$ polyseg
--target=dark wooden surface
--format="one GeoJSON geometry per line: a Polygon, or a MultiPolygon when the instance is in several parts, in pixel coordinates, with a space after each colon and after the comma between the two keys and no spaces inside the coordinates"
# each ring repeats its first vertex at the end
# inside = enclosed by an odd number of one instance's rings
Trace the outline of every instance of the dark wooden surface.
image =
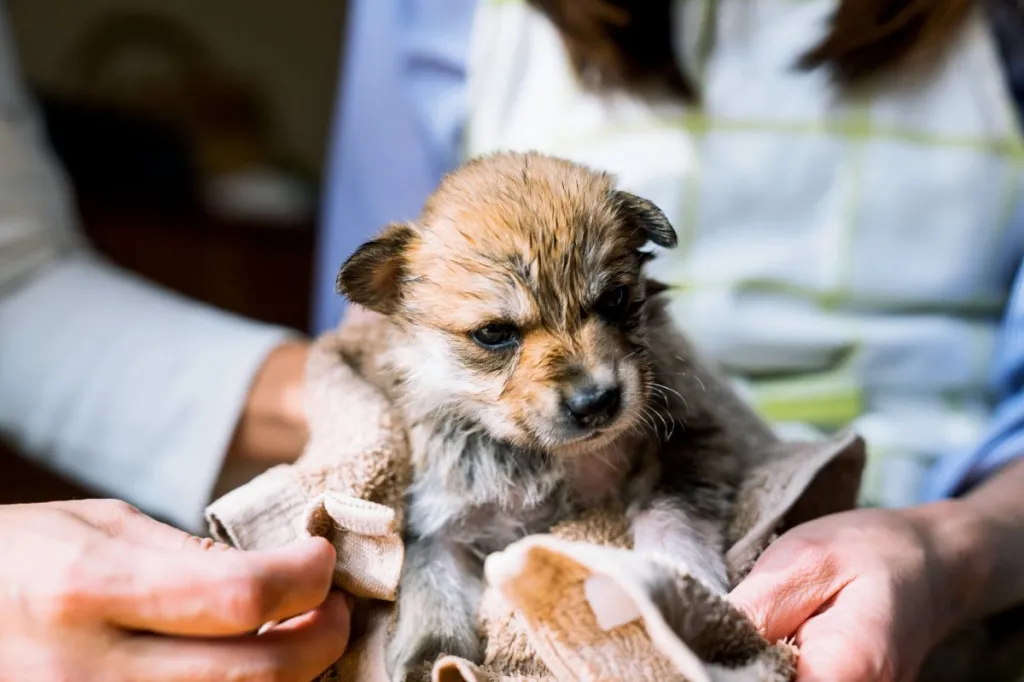
{"type": "Polygon", "coordinates": [[[303,330],[308,328],[313,261],[314,233],[311,225],[282,225],[226,221],[202,214],[149,213],[140,210],[83,204],[80,210],[88,236],[97,247],[116,262],[178,292],[250,318],[303,330]]]}
{"type": "Polygon", "coordinates": [[[18,456],[10,445],[0,441],[0,504],[29,503],[91,497],[96,496],[89,491],[66,481],[50,472],[43,469],[18,456]]]}

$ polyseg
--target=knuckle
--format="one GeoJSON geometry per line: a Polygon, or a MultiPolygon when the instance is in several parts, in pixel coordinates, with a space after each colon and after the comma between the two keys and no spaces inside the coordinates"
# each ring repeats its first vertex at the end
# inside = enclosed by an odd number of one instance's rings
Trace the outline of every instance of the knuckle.
{"type": "Polygon", "coordinates": [[[104,500],[104,504],[107,509],[112,515],[123,516],[130,516],[141,515],[141,511],[133,505],[125,501],[117,499],[104,500]]]}
{"type": "Polygon", "coordinates": [[[91,523],[99,529],[111,536],[120,535],[124,530],[126,524],[132,519],[143,516],[142,512],[136,507],[124,501],[115,499],[87,500],[84,511],[91,523]]]}
{"type": "Polygon", "coordinates": [[[794,535],[786,539],[785,544],[780,543],[769,564],[762,566],[761,578],[774,586],[773,593],[777,602],[788,603],[802,600],[813,594],[823,599],[831,595],[845,580],[848,568],[834,544],[825,539],[811,536],[794,535]]]}
{"type": "Polygon", "coordinates": [[[815,556],[827,553],[829,544],[822,538],[813,535],[797,533],[785,537],[788,552],[792,554],[815,556]]]}
{"type": "Polygon", "coordinates": [[[797,561],[801,571],[812,572],[817,575],[835,575],[838,571],[839,559],[836,554],[834,543],[824,538],[805,535],[795,535],[788,539],[786,549],[791,558],[797,561]]]}
{"type": "Polygon", "coordinates": [[[221,590],[223,596],[225,617],[231,622],[246,630],[257,628],[270,619],[272,612],[272,602],[265,581],[251,570],[240,570],[225,578],[221,590]]]}

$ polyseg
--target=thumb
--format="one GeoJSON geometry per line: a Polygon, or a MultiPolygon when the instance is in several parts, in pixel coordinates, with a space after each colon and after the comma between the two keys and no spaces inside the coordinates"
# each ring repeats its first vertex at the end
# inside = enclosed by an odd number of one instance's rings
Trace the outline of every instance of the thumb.
{"type": "Polygon", "coordinates": [[[772,642],[791,636],[841,589],[843,585],[835,563],[801,553],[788,551],[783,543],[769,548],[746,578],[738,584],[728,596],[730,602],[749,617],[765,638],[772,642]]]}
{"type": "Polygon", "coordinates": [[[797,677],[801,680],[826,680],[830,682],[859,682],[863,680],[877,681],[898,679],[894,673],[894,655],[915,665],[921,664],[916,651],[908,646],[896,647],[890,639],[890,623],[878,616],[888,611],[884,607],[884,592],[874,585],[863,582],[854,582],[844,588],[843,592],[830,602],[829,607],[803,624],[796,637],[800,652],[797,667],[797,677]]]}

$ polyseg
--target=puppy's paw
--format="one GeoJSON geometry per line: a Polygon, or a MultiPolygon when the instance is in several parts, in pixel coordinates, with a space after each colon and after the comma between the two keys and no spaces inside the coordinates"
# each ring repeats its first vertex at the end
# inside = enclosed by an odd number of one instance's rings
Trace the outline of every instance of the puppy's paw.
{"type": "Polygon", "coordinates": [[[635,573],[635,577],[648,597],[666,617],[670,622],[673,615],[685,609],[686,605],[685,597],[681,589],[684,574],[667,563],[651,557],[640,555],[639,560],[639,567],[635,573]]]}
{"type": "Polygon", "coordinates": [[[694,551],[684,558],[658,551],[646,551],[637,553],[643,557],[645,570],[640,573],[653,583],[666,580],[675,581],[682,574],[697,582],[710,593],[723,598],[729,591],[728,574],[724,558],[711,552],[698,553],[694,551]]]}
{"type": "Polygon", "coordinates": [[[429,680],[431,668],[434,662],[443,655],[454,655],[478,664],[482,656],[482,644],[476,636],[457,636],[450,633],[432,632],[427,631],[412,633],[404,636],[400,634],[388,645],[386,662],[389,679],[393,682],[418,682],[422,680],[429,680]]]}
{"type": "Polygon", "coordinates": [[[755,650],[763,643],[750,623],[726,599],[720,576],[717,571],[699,573],[656,557],[640,557],[639,564],[633,575],[643,591],[659,611],[669,627],[701,660],[718,663],[731,660],[733,643],[738,642],[755,650]],[[714,587],[708,583],[718,583],[714,587]]]}
{"type": "Polygon", "coordinates": [[[698,581],[713,594],[723,597],[729,592],[728,587],[729,583],[727,571],[724,560],[717,556],[707,555],[702,562],[695,562],[687,567],[689,575],[698,581]]]}

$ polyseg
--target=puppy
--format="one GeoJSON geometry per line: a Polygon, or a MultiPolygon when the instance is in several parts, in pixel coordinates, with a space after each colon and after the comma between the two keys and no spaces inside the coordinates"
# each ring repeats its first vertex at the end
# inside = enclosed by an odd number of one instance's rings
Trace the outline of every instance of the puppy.
{"type": "Polygon", "coordinates": [[[415,224],[394,224],[360,247],[340,269],[337,288],[353,302],[389,318],[388,337],[379,355],[392,398],[400,408],[408,431],[414,473],[407,500],[406,562],[400,584],[397,621],[386,659],[393,680],[404,680],[443,653],[480,661],[483,647],[475,625],[485,556],[528,534],[542,532],[588,508],[621,503],[630,513],[635,551],[669,555],[720,595],[727,591],[723,534],[736,474],[732,461],[697,456],[703,428],[687,421],[687,407],[680,393],[681,347],[658,295],[664,288],[644,275],[645,245],[676,246],[676,234],[663,213],[649,201],[616,189],[609,176],[566,161],[537,154],[502,153],[473,160],[445,178],[415,224]]]}

